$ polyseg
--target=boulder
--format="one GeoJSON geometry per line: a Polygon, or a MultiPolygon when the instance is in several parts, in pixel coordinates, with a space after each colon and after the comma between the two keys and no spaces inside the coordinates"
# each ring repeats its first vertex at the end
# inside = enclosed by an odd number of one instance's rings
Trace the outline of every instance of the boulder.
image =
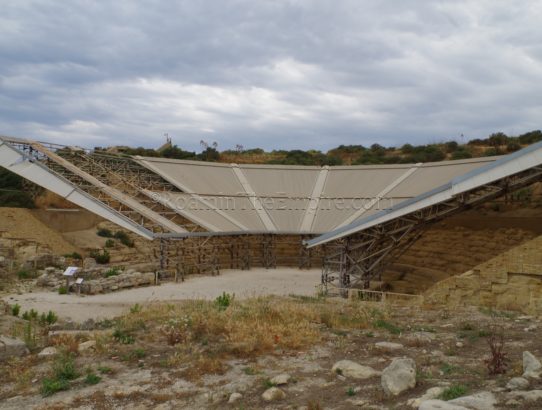
{"type": "Polygon", "coordinates": [[[291,377],[289,374],[279,374],[271,379],[270,382],[276,386],[285,385],[290,381],[291,377]]]}
{"type": "Polygon", "coordinates": [[[523,351],[523,377],[539,378],[542,371],[542,365],[538,359],[531,353],[527,351],[523,351]]]}
{"type": "Polygon", "coordinates": [[[93,258],[88,257],[83,259],[83,269],[91,269],[97,266],[96,260],[93,258]]]}
{"type": "Polygon", "coordinates": [[[239,392],[235,392],[231,394],[228,401],[229,404],[232,404],[236,402],[242,398],[243,397],[242,394],[238,393],[239,392]]]}
{"type": "Polygon", "coordinates": [[[44,348],[39,354],[38,352],[38,357],[50,357],[56,355],[58,352],[56,348],[51,346],[44,348]]]}
{"type": "Polygon", "coordinates": [[[364,366],[352,361],[348,360],[341,360],[333,365],[332,372],[347,377],[358,379],[367,379],[381,374],[382,373],[368,366],[364,366]]]}
{"type": "Polygon", "coordinates": [[[526,401],[533,402],[540,400],[542,400],[542,390],[532,390],[530,391],[516,391],[508,393],[508,397],[510,397],[514,399],[518,399],[518,398],[526,401]]]}
{"type": "Polygon", "coordinates": [[[406,336],[405,339],[411,344],[419,344],[417,345],[427,344],[431,343],[436,338],[435,334],[434,334],[430,332],[421,331],[419,332],[415,332],[406,336]]]}
{"type": "Polygon", "coordinates": [[[24,342],[18,339],[5,336],[0,336],[0,361],[4,361],[14,357],[21,357],[29,353],[29,352],[24,342]]]}
{"type": "Polygon", "coordinates": [[[419,410],[470,410],[463,406],[452,404],[452,403],[440,400],[429,400],[424,402],[419,406],[419,410]]]}
{"type": "Polygon", "coordinates": [[[376,344],[375,342],[375,347],[380,350],[387,351],[392,351],[399,350],[403,348],[403,345],[398,343],[388,342],[377,342],[376,344]]]}
{"type": "Polygon", "coordinates": [[[451,403],[455,405],[463,406],[470,409],[477,410],[491,410],[495,409],[495,405],[497,401],[493,393],[485,391],[487,392],[481,392],[467,396],[460,397],[449,401],[448,403],[451,403]]]}
{"type": "Polygon", "coordinates": [[[417,409],[421,404],[422,403],[426,401],[435,399],[440,396],[445,389],[444,387],[432,387],[427,390],[423,395],[417,398],[408,400],[407,404],[411,407],[412,407],[417,409]]]}
{"type": "Polygon", "coordinates": [[[395,358],[390,365],[383,370],[381,380],[381,384],[383,389],[386,394],[395,396],[398,395],[404,391],[415,387],[416,383],[416,366],[414,360],[407,358],[395,358]]]}
{"type": "Polygon", "coordinates": [[[83,352],[88,350],[90,349],[94,349],[96,345],[96,341],[94,340],[90,340],[79,344],[78,349],[79,352],[83,352]]]}
{"type": "Polygon", "coordinates": [[[528,388],[529,386],[529,381],[526,379],[522,377],[514,377],[507,383],[506,388],[509,390],[524,390],[528,388]]]}
{"type": "Polygon", "coordinates": [[[267,389],[262,395],[262,399],[267,402],[276,401],[284,399],[286,396],[285,392],[279,388],[275,387],[274,387],[267,389]]]}

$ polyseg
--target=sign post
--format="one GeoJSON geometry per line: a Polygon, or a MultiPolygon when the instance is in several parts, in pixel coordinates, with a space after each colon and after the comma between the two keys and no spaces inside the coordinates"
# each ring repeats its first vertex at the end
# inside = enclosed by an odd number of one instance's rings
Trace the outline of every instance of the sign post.
{"type": "Polygon", "coordinates": [[[67,277],[66,278],[66,290],[68,294],[69,292],[69,284],[70,280],[80,268],[78,267],[70,266],[63,272],[63,276],[67,277]]]}

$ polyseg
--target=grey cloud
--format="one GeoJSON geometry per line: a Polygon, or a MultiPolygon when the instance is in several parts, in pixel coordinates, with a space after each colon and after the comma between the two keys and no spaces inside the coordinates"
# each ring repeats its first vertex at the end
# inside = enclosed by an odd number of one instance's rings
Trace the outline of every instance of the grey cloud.
{"type": "Polygon", "coordinates": [[[92,146],[112,143],[151,146],[159,144],[167,131],[180,146],[197,150],[199,140],[218,141],[221,148],[229,148],[239,143],[247,147],[325,149],[348,143],[401,145],[406,142],[429,142],[456,137],[462,133],[474,139],[496,131],[516,133],[539,127],[540,97],[542,93],[541,7],[539,2],[449,1],[434,2],[408,1],[403,2],[279,0],[271,1],[235,0],[219,1],[68,2],[7,0],[0,16],[0,133],[92,146]]]}

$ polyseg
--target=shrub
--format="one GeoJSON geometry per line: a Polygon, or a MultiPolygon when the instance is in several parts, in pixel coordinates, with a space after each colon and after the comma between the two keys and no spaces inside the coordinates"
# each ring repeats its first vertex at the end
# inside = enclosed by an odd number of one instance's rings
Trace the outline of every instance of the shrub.
{"type": "Polygon", "coordinates": [[[64,257],[69,258],[71,258],[77,260],[81,260],[83,259],[81,254],[80,254],[76,252],[72,252],[74,253],[65,254],[64,257]]]}
{"type": "Polygon", "coordinates": [[[53,370],[54,376],[58,379],[73,380],[80,376],[79,375],[76,369],[74,355],[73,353],[65,352],[61,352],[56,358],[53,366],[53,370]]]}
{"type": "Polygon", "coordinates": [[[347,396],[354,396],[356,393],[354,389],[355,388],[349,387],[346,392],[347,396]]]}
{"type": "Polygon", "coordinates": [[[103,274],[104,277],[106,278],[119,275],[122,271],[120,267],[112,267],[103,274]]]}
{"type": "Polygon", "coordinates": [[[133,350],[131,355],[133,358],[140,359],[144,358],[146,355],[146,351],[142,348],[137,348],[133,350]]]}
{"type": "Polygon", "coordinates": [[[109,263],[110,259],[110,255],[108,251],[104,249],[101,251],[97,249],[90,252],[90,256],[95,259],[98,264],[105,264],[109,263]]]}
{"type": "Polygon", "coordinates": [[[113,372],[111,368],[106,366],[100,366],[96,369],[102,374],[111,374],[113,372]]]}
{"type": "Polygon", "coordinates": [[[43,396],[49,396],[59,391],[68,390],[70,386],[69,381],[75,379],[80,376],[76,370],[74,357],[73,353],[63,352],[55,358],[52,370],[52,377],[46,378],[42,381],[42,387],[41,392],[43,396]]]}
{"type": "Polygon", "coordinates": [[[26,270],[21,270],[17,272],[17,274],[18,278],[22,280],[27,279],[31,279],[36,277],[36,273],[32,271],[26,270]]]}
{"type": "Polygon", "coordinates": [[[112,238],[113,236],[113,235],[112,231],[106,228],[101,228],[97,230],[97,235],[101,237],[112,238]]]}
{"type": "Polygon", "coordinates": [[[373,322],[373,326],[377,328],[385,329],[386,330],[393,334],[399,334],[401,333],[401,329],[395,325],[382,319],[378,319],[373,322]]]}
{"type": "Polygon", "coordinates": [[[100,382],[102,378],[94,373],[90,372],[91,373],[88,373],[85,379],[85,383],[89,385],[94,385],[100,382]]]}
{"type": "Polygon", "coordinates": [[[27,347],[31,350],[33,350],[37,345],[37,334],[35,326],[32,321],[29,321],[25,323],[23,330],[23,339],[27,347]]]}
{"type": "Polygon", "coordinates": [[[11,314],[14,316],[18,316],[20,311],[21,306],[18,304],[13,304],[15,305],[11,305],[11,314]]]}
{"type": "Polygon", "coordinates": [[[122,344],[133,344],[135,340],[134,337],[127,332],[121,329],[117,328],[113,333],[113,337],[114,337],[116,341],[120,342],[122,344]]]}
{"type": "Polygon", "coordinates": [[[452,385],[444,390],[439,397],[442,400],[448,401],[462,396],[465,395],[468,390],[466,386],[462,385],[452,385]]]}
{"type": "Polygon", "coordinates": [[[45,378],[42,382],[41,394],[45,397],[50,396],[60,391],[68,390],[70,386],[68,381],[64,379],[59,379],[45,378]]]}
{"type": "Polygon", "coordinates": [[[233,302],[235,294],[231,295],[225,292],[223,292],[223,294],[219,296],[215,299],[215,303],[219,310],[226,310],[230,305],[233,302]]]}
{"type": "Polygon", "coordinates": [[[30,311],[26,311],[22,314],[22,318],[25,320],[31,321],[32,320],[36,320],[38,317],[38,313],[36,310],[32,309],[30,311]]]}
{"type": "Polygon", "coordinates": [[[490,375],[502,374],[506,373],[508,365],[508,361],[507,354],[504,350],[504,334],[502,329],[497,329],[495,325],[491,331],[489,336],[487,340],[490,350],[490,357],[487,359],[485,361],[490,375]]]}
{"type": "Polygon", "coordinates": [[[113,248],[115,245],[115,243],[113,239],[108,239],[107,241],[106,239],[105,246],[107,248],[113,248]]]}
{"type": "Polygon", "coordinates": [[[67,288],[66,286],[60,286],[58,290],[58,292],[60,295],[64,295],[68,293],[67,288]]]}
{"type": "Polygon", "coordinates": [[[134,314],[137,313],[141,312],[142,308],[143,307],[139,304],[137,303],[131,307],[130,308],[130,313],[134,314]]]}
{"type": "Polygon", "coordinates": [[[134,247],[134,243],[130,238],[126,232],[121,231],[117,231],[114,236],[117,239],[124,245],[128,247],[134,247]]]}
{"type": "Polygon", "coordinates": [[[48,313],[47,314],[43,313],[40,315],[40,319],[39,320],[40,324],[44,326],[47,325],[51,325],[57,322],[58,318],[58,316],[52,311],[48,311],[48,313]]]}

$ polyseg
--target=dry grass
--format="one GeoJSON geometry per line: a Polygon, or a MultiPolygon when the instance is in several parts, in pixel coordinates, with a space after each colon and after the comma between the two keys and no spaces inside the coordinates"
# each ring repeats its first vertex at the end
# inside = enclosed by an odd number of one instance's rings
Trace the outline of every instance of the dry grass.
{"type": "Polygon", "coordinates": [[[60,334],[50,338],[49,341],[51,345],[56,347],[69,353],[78,354],[79,340],[75,335],[65,334],[60,334]]]}
{"type": "Polygon", "coordinates": [[[234,301],[226,308],[219,308],[216,303],[202,300],[187,301],[177,305],[165,304],[152,305],[139,311],[128,314],[117,322],[116,330],[132,338],[136,344],[144,343],[164,347],[169,346],[169,355],[164,361],[167,366],[182,366],[187,376],[194,379],[203,374],[222,373],[226,370],[224,360],[230,358],[251,358],[259,355],[301,350],[321,341],[326,329],[360,329],[367,328],[376,316],[380,317],[384,314],[357,301],[333,301],[315,298],[297,297],[284,298],[272,297],[263,297],[239,301],[234,301]]]}

